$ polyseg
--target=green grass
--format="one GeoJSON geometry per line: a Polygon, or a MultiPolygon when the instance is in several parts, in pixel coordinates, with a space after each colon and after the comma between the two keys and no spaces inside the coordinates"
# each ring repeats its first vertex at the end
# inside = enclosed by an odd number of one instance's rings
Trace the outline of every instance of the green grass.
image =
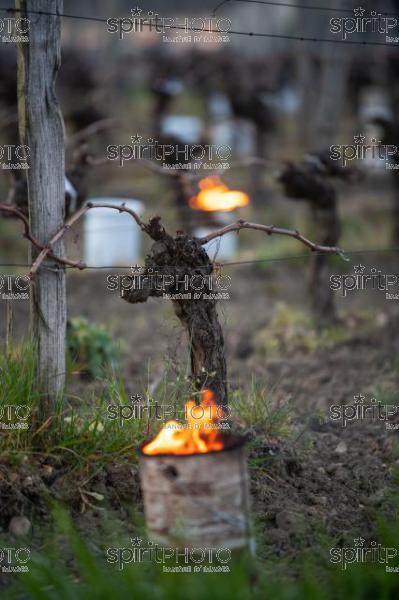
{"type": "MultiPolygon", "coordinates": [[[[38,407],[40,398],[35,381],[34,347],[30,344],[23,344],[8,354],[0,353],[0,366],[2,377],[2,384],[0,388],[0,408],[23,405],[30,408],[30,416],[27,420],[29,428],[25,430],[13,429],[3,430],[0,439],[0,460],[17,460],[23,456],[40,454],[53,455],[61,455],[75,466],[93,462],[103,464],[116,459],[134,459],[134,448],[142,441],[144,434],[144,422],[134,419],[127,421],[123,427],[108,418],[107,407],[109,403],[129,404],[122,383],[111,373],[99,392],[93,392],[90,398],[82,398],[66,395],[56,400],[53,415],[42,424],[38,419],[38,407]]],[[[12,413],[11,418],[3,419],[8,425],[18,422],[12,413]]]]}
{"type": "Polygon", "coordinates": [[[329,348],[349,340],[355,334],[367,334],[375,325],[375,315],[369,310],[359,310],[342,312],[337,323],[322,328],[309,312],[290,304],[283,302],[277,302],[273,314],[266,327],[259,329],[255,336],[255,345],[258,352],[270,356],[286,356],[295,352],[303,352],[307,353],[315,351],[321,348],[329,348]]]}
{"type": "MultiPolygon", "coordinates": [[[[75,468],[95,462],[97,466],[117,460],[135,461],[135,448],[146,438],[156,433],[162,422],[154,417],[153,413],[143,412],[143,418],[110,419],[110,404],[114,416],[122,407],[125,415],[132,417],[132,403],[128,397],[123,377],[109,369],[105,371],[95,387],[83,397],[66,394],[56,400],[53,416],[43,423],[38,420],[38,407],[40,398],[35,381],[34,345],[25,343],[13,349],[9,354],[0,353],[0,366],[2,378],[0,389],[0,409],[7,411],[6,407],[22,405],[31,412],[26,422],[29,426],[27,430],[13,429],[3,430],[0,439],[0,458],[7,461],[19,462],[25,456],[40,454],[61,456],[75,468]]],[[[270,436],[288,435],[289,427],[289,405],[277,399],[274,389],[260,386],[253,380],[249,390],[237,389],[232,390],[230,396],[232,424],[234,429],[243,434],[270,436]]],[[[150,386],[151,376],[149,371],[147,388],[140,401],[144,405],[156,405],[165,407],[165,420],[172,418],[166,410],[176,406],[182,417],[185,402],[190,398],[198,398],[198,394],[187,376],[166,369],[161,380],[150,386]]],[[[13,416],[7,423],[17,423],[17,419],[13,416]]]]}
{"type": "Polygon", "coordinates": [[[262,386],[253,379],[249,389],[245,391],[241,388],[234,390],[230,393],[229,405],[231,412],[233,423],[237,423],[243,432],[249,434],[253,437],[257,435],[260,436],[273,437],[288,436],[290,432],[291,410],[290,400],[287,398],[279,399],[277,392],[277,386],[262,386]]]}
{"type": "MultiPolygon", "coordinates": [[[[105,539],[95,535],[83,542],[65,511],[56,510],[53,536],[43,551],[33,552],[29,565],[29,572],[19,576],[7,596],[11,600],[23,599],[32,600],[99,600],[113,598],[120,600],[142,599],[179,600],[206,600],[211,597],[222,600],[226,598],[245,600],[374,600],[395,600],[399,595],[399,578],[397,573],[386,573],[385,565],[373,562],[348,564],[346,571],[329,561],[330,549],[338,544],[330,539],[323,547],[309,548],[294,565],[299,575],[296,579],[289,561],[282,557],[269,562],[263,562],[255,555],[246,554],[236,555],[227,563],[231,572],[214,574],[200,573],[164,573],[163,565],[150,561],[125,563],[122,569],[106,560],[108,547],[121,549],[131,547],[129,539],[114,535],[105,539]]],[[[382,519],[380,526],[380,542],[383,547],[397,548],[399,537],[398,523],[388,523],[382,519]]],[[[398,567],[399,561],[397,557],[388,564],[398,567]]],[[[143,547],[148,547],[144,540],[143,547]]]]}
{"type": "MultiPolygon", "coordinates": [[[[67,509],[56,508],[51,524],[43,525],[38,536],[38,523],[34,523],[36,537],[18,540],[18,546],[28,546],[32,553],[28,573],[18,575],[4,597],[14,600],[55,600],[156,598],[161,600],[193,598],[197,600],[212,598],[292,600],[394,600],[399,594],[399,576],[395,573],[386,573],[383,564],[352,564],[344,571],[329,562],[329,549],[341,541],[329,539],[323,528],[314,532],[313,547],[307,547],[304,539],[301,556],[293,561],[288,557],[270,555],[270,548],[264,553],[261,546],[267,543],[267,529],[259,523],[254,532],[260,541],[258,553],[236,556],[230,565],[230,572],[216,574],[164,573],[161,565],[151,562],[126,564],[122,571],[106,561],[108,547],[124,548],[131,545],[127,531],[133,527],[145,539],[143,517],[136,512],[136,506],[129,506],[126,523],[113,521],[105,500],[100,523],[82,535],[78,534],[67,509]]],[[[135,462],[135,448],[145,436],[159,428],[159,421],[144,422],[132,419],[121,426],[105,417],[108,402],[123,405],[128,403],[123,379],[112,374],[100,384],[102,392],[85,399],[67,396],[57,404],[53,418],[43,426],[34,421],[38,400],[34,377],[34,349],[31,344],[15,348],[9,355],[0,354],[2,381],[0,388],[0,407],[23,403],[32,408],[33,420],[28,431],[3,431],[0,437],[0,461],[4,464],[34,463],[37,454],[62,456],[69,473],[84,472],[88,475],[107,463],[135,462]]],[[[254,382],[246,393],[239,388],[231,392],[232,421],[239,430],[250,434],[255,443],[264,436],[288,435],[290,431],[289,403],[279,400],[278,389],[262,388],[254,382]]],[[[146,392],[149,401],[160,403],[182,403],[193,394],[189,380],[166,371],[161,381],[146,392]]],[[[399,549],[399,528],[397,520],[389,521],[380,517],[378,542],[382,545],[399,549]]],[[[1,534],[0,547],[16,546],[16,542],[1,534]]],[[[395,506],[399,504],[392,491],[390,500],[395,506]]],[[[392,566],[398,565],[397,557],[392,566]]]]}
{"type": "Polygon", "coordinates": [[[107,367],[114,371],[120,368],[122,352],[126,349],[124,344],[116,344],[113,340],[111,333],[104,325],[99,325],[89,321],[85,318],[81,317],[75,317],[68,320],[67,325],[67,343],[69,360],[77,364],[80,371],[88,377],[94,379],[103,377],[106,373],[107,367]]]}

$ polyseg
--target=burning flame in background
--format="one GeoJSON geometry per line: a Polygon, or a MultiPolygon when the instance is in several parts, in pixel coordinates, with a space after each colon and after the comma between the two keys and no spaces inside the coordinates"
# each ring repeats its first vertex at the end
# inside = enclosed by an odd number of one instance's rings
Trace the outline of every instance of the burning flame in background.
{"type": "Polygon", "coordinates": [[[215,176],[211,176],[203,179],[198,183],[200,190],[197,195],[189,200],[190,207],[197,210],[208,211],[215,211],[228,212],[248,205],[250,201],[249,196],[244,192],[236,190],[230,190],[227,185],[223,183],[219,177],[215,176]]]}
{"type": "Polygon", "coordinates": [[[223,450],[224,446],[220,430],[215,427],[219,421],[222,408],[215,402],[213,392],[207,389],[202,391],[202,399],[201,403],[197,405],[194,400],[188,400],[186,403],[187,426],[174,420],[167,421],[157,435],[148,443],[142,448],[142,452],[147,455],[167,454],[178,455],[185,455],[223,450]]]}

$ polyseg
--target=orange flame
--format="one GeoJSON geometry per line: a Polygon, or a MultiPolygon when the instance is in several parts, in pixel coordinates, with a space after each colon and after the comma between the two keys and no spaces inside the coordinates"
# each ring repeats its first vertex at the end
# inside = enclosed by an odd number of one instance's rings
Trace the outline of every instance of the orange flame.
{"type": "Polygon", "coordinates": [[[224,415],[220,406],[215,402],[213,392],[209,390],[203,390],[201,403],[197,405],[193,400],[186,401],[185,410],[187,425],[182,424],[174,420],[167,421],[156,436],[142,448],[142,452],[147,455],[167,454],[178,455],[185,455],[223,450],[224,446],[220,429],[217,429],[217,423],[224,415]]]}
{"type": "Polygon", "coordinates": [[[203,179],[198,184],[200,189],[199,193],[189,200],[190,207],[197,210],[210,211],[215,211],[228,212],[248,205],[250,201],[249,196],[244,192],[236,190],[231,190],[223,183],[219,177],[215,176],[211,176],[203,179]]]}

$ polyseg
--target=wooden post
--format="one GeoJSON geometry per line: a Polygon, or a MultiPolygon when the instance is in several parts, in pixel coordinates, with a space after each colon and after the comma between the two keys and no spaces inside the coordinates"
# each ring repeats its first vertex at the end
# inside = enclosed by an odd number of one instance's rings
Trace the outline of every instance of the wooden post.
{"type": "Polygon", "coordinates": [[[339,126],[345,110],[345,89],[347,84],[348,70],[348,55],[343,47],[331,48],[327,43],[322,58],[322,72],[320,84],[320,95],[318,107],[314,121],[313,146],[316,150],[324,150],[335,143],[339,130],[339,126]]]}
{"type": "MultiPolygon", "coordinates": [[[[21,142],[30,148],[30,167],[27,173],[30,227],[33,235],[40,243],[46,244],[64,223],[65,197],[64,132],[62,119],[55,92],[55,80],[60,64],[60,42],[61,26],[60,17],[38,13],[43,12],[62,13],[63,0],[16,0],[17,7],[30,22],[29,42],[18,44],[18,110],[21,142]]],[[[56,395],[63,390],[65,379],[66,292],[65,272],[61,269],[49,270],[54,261],[46,259],[40,267],[32,287],[31,302],[31,327],[34,341],[37,345],[37,379],[42,398],[39,411],[41,420],[52,414],[56,395]]],[[[63,256],[63,244],[61,240],[54,247],[55,254],[63,256]]],[[[33,261],[38,251],[32,247],[31,252],[33,261]]]]}
{"type": "MultiPolygon", "coordinates": [[[[313,148],[317,150],[324,150],[334,144],[339,133],[339,126],[343,119],[343,115],[345,110],[345,94],[348,76],[350,55],[342,44],[330,44],[326,43],[323,47],[320,54],[321,64],[321,75],[318,83],[319,93],[319,98],[318,105],[313,116],[313,125],[312,140],[313,148]]],[[[345,10],[346,6],[345,0],[339,0],[335,3],[337,9],[345,10]]]]}
{"type": "Polygon", "coordinates": [[[13,326],[13,310],[12,299],[7,299],[6,302],[6,355],[10,355],[12,350],[13,326]]]}

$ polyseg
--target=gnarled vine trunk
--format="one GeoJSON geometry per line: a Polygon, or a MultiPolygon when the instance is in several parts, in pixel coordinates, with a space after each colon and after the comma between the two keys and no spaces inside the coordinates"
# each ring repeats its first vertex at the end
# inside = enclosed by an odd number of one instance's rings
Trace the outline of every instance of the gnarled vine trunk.
{"type": "Polygon", "coordinates": [[[156,218],[151,221],[147,232],[155,243],[146,259],[144,271],[133,278],[131,289],[123,291],[122,298],[131,303],[145,302],[150,297],[165,297],[172,301],[176,315],[187,332],[191,362],[191,376],[197,389],[208,388],[214,392],[216,401],[221,405],[226,405],[228,401],[226,366],[223,332],[219,322],[212,276],[213,266],[209,257],[197,239],[183,234],[178,235],[174,238],[167,234],[156,218]]]}

